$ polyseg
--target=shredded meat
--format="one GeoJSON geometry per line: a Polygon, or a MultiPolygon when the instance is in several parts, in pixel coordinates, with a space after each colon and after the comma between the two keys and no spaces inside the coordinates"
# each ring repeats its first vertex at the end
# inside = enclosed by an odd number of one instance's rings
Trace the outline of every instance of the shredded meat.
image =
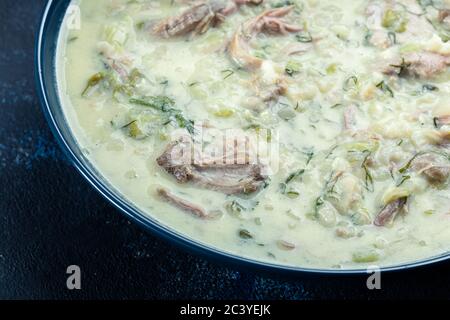
{"type": "Polygon", "coordinates": [[[179,15],[174,17],[170,17],[157,24],[153,29],[153,33],[162,37],[167,38],[184,35],[191,33],[193,36],[205,33],[210,27],[213,27],[224,21],[226,16],[230,15],[238,10],[239,5],[243,5],[252,4],[257,5],[263,2],[260,0],[208,0],[206,1],[201,1],[195,4],[190,8],[183,12],[179,15]]]}
{"type": "Polygon", "coordinates": [[[403,197],[391,202],[384,207],[375,218],[374,223],[377,226],[384,226],[393,221],[398,213],[404,209],[406,205],[407,201],[407,197],[403,197]]]}
{"type": "Polygon", "coordinates": [[[441,131],[439,134],[441,139],[440,143],[442,147],[443,146],[448,148],[450,145],[450,132],[448,131],[441,131]]]}
{"type": "Polygon", "coordinates": [[[450,26],[450,9],[443,9],[439,11],[438,18],[439,22],[443,23],[448,26],[450,26]]]}
{"type": "Polygon", "coordinates": [[[292,32],[298,32],[302,30],[302,28],[288,23],[280,19],[293,11],[294,5],[270,10],[264,12],[258,16],[246,22],[238,28],[231,41],[228,47],[228,51],[233,61],[241,67],[251,70],[260,68],[262,64],[262,59],[255,57],[250,54],[249,42],[257,35],[261,33],[278,34],[285,35],[292,32]]]}
{"type": "Polygon", "coordinates": [[[384,71],[385,74],[396,74],[400,76],[404,76],[417,77],[427,79],[444,72],[450,64],[450,56],[446,56],[436,53],[425,51],[418,53],[411,53],[402,58],[390,63],[388,67],[384,71]]]}
{"type": "Polygon", "coordinates": [[[202,208],[201,207],[190,202],[175,195],[166,189],[162,188],[158,188],[157,191],[158,196],[165,201],[173,205],[182,210],[200,218],[207,218],[208,216],[207,212],[202,208]]]}
{"type": "Polygon", "coordinates": [[[428,169],[424,170],[423,172],[426,177],[431,183],[435,183],[440,184],[444,183],[447,181],[450,174],[450,167],[440,166],[433,166],[428,169]]]}
{"type": "MultiPolygon", "coordinates": [[[[279,78],[275,80],[271,83],[267,83],[262,80],[258,75],[252,82],[252,87],[254,88],[255,94],[262,102],[266,103],[276,101],[280,96],[284,95],[287,91],[287,85],[284,78],[279,78]]],[[[261,104],[264,105],[266,104],[261,104]]]]}
{"type": "Polygon", "coordinates": [[[439,128],[443,126],[450,125],[450,115],[446,115],[438,117],[437,117],[434,119],[435,125],[439,128]]]}
{"type": "Polygon", "coordinates": [[[435,157],[431,156],[424,156],[418,158],[413,161],[412,165],[412,169],[424,175],[427,180],[432,184],[441,184],[445,183],[448,179],[450,175],[450,166],[439,163],[435,157]]]}
{"type": "Polygon", "coordinates": [[[254,164],[248,163],[248,154],[238,154],[238,151],[232,154],[226,154],[220,157],[212,157],[202,154],[194,144],[190,137],[184,136],[170,144],[164,153],[157,159],[157,163],[176,179],[180,183],[184,183],[191,182],[203,188],[209,189],[229,194],[247,194],[255,192],[262,188],[267,177],[263,173],[263,166],[259,164],[254,164]]]}

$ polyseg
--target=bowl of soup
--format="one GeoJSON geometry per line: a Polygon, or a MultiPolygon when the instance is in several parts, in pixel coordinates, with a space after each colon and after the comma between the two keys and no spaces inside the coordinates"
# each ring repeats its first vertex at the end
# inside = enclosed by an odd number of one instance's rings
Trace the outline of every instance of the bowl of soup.
{"type": "Polygon", "coordinates": [[[330,273],[361,273],[374,266],[386,270],[397,270],[444,260],[449,256],[450,220],[450,5],[444,1],[431,4],[409,0],[392,2],[360,0],[354,1],[309,0],[273,1],[263,0],[137,1],[117,0],[75,1],[49,1],[43,16],[36,51],[36,72],[43,109],[57,140],[80,173],[106,198],[129,217],[160,236],[190,249],[216,258],[269,270],[330,273]]]}

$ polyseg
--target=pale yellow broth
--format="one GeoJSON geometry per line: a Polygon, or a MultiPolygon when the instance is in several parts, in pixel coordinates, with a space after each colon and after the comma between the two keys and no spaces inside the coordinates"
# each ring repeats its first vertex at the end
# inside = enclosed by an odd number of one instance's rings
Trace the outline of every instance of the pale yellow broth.
{"type": "MultiPolygon", "coordinates": [[[[450,114],[450,74],[447,68],[432,77],[403,77],[383,73],[383,63],[392,57],[422,50],[445,56],[450,55],[450,43],[446,43],[439,32],[408,33],[409,24],[392,26],[389,15],[383,14],[381,26],[372,26],[367,16],[367,7],[374,3],[383,6],[384,1],[350,0],[291,0],[296,9],[284,18],[304,30],[283,35],[260,34],[252,41],[250,53],[264,61],[260,70],[244,70],[230,58],[227,45],[240,25],[267,9],[284,5],[286,1],[265,1],[259,6],[242,6],[222,23],[199,35],[182,35],[168,39],[152,34],[152,26],[163,19],[180,14],[192,4],[180,1],[158,0],[84,0],[72,2],[81,8],[81,28],[77,30],[62,29],[58,49],[58,77],[61,98],[67,121],[80,146],[103,178],[127,200],[151,218],[183,235],[212,247],[244,257],[278,264],[310,268],[345,269],[365,268],[369,265],[387,266],[414,261],[446,253],[450,247],[450,196],[448,179],[438,184],[430,183],[422,173],[411,169],[407,164],[417,153],[432,150],[444,167],[450,164],[448,144],[437,142],[439,135],[450,130],[448,125],[436,127],[435,118],[450,114]],[[278,164],[264,188],[249,195],[229,195],[190,183],[180,183],[155,162],[171,141],[176,124],[162,124],[161,113],[130,102],[131,98],[144,96],[168,96],[187,119],[219,129],[236,128],[263,128],[271,131],[271,143],[278,145],[278,164]],[[126,92],[100,81],[84,94],[89,79],[98,72],[117,72],[105,66],[105,55],[124,64],[128,71],[135,70],[139,75],[135,86],[126,92]],[[200,219],[156,197],[156,189],[161,186],[209,211],[223,212],[217,220],[200,219]],[[373,221],[387,203],[400,195],[407,196],[407,207],[385,226],[374,225],[373,221]],[[270,102],[260,102],[255,86],[273,83],[274,79],[284,79],[287,91],[270,102]],[[371,28],[388,33],[392,42],[386,49],[370,44],[371,28]],[[308,50],[299,54],[286,55],[286,51],[292,44],[304,44],[308,50]],[[343,119],[353,104],[352,128],[345,128],[343,119]],[[133,130],[124,126],[134,120],[133,130]],[[242,205],[240,211],[229,203],[242,205]],[[290,179],[291,173],[303,172],[290,179]]],[[[396,1],[407,8],[424,11],[432,19],[437,19],[437,8],[418,6],[416,1],[396,1]]]]}

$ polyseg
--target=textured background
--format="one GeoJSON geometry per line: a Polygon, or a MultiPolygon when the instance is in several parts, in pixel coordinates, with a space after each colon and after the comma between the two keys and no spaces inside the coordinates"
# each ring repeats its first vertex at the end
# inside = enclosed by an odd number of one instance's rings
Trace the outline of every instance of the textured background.
{"type": "Polygon", "coordinates": [[[0,0],[0,298],[69,299],[104,298],[221,299],[322,299],[345,298],[371,299],[378,298],[449,298],[450,272],[448,263],[407,272],[383,275],[382,280],[383,289],[375,292],[366,289],[364,277],[338,277],[324,278],[303,276],[292,279],[278,279],[269,275],[262,275],[246,270],[238,270],[216,264],[182,251],[142,230],[127,220],[91,188],[65,159],[47,127],[36,96],[33,72],[33,55],[34,37],[45,0],[0,0]],[[82,290],[74,292],[65,289],[66,267],[72,264],[78,264],[82,270],[82,290]]]}

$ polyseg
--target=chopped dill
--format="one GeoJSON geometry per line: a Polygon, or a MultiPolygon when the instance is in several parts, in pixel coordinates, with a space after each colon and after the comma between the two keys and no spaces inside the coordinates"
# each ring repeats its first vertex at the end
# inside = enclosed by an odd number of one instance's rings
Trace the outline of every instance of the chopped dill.
{"type": "Polygon", "coordinates": [[[387,85],[385,81],[382,81],[375,86],[382,91],[382,92],[387,93],[393,98],[394,97],[394,93],[392,89],[387,85]]]}
{"type": "Polygon", "coordinates": [[[398,65],[392,64],[390,66],[398,70],[397,72],[398,76],[403,76],[407,73],[408,69],[411,65],[411,63],[407,63],[404,58],[402,58],[402,62],[398,65]]]}
{"type": "Polygon", "coordinates": [[[230,69],[226,69],[228,70],[223,70],[222,73],[225,74],[223,80],[225,80],[232,76],[233,74],[234,76],[235,71],[230,69]]]}

